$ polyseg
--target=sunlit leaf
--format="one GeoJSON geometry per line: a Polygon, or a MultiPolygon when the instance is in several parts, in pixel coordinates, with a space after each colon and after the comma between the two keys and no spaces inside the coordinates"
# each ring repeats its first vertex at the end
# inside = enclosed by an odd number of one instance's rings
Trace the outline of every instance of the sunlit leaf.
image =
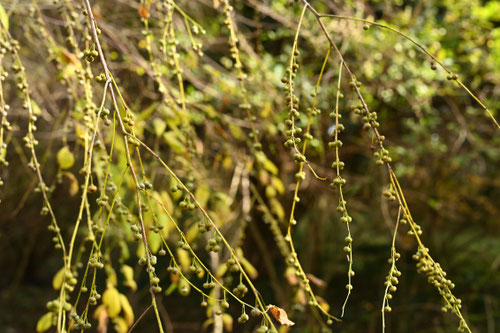
{"type": "Polygon", "coordinates": [[[258,272],[256,268],[244,257],[242,257],[241,259],[240,257],[240,262],[245,271],[247,272],[249,276],[253,279],[257,278],[258,274],[258,272]]]}
{"type": "Polygon", "coordinates": [[[183,144],[179,140],[175,132],[171,131],[170,131],[163,134],[163,137],[166,143],[171,147],[173,151],[179,154],[180,154],[184,153],[186,149],[185,148],[183,144]]]}
{"type": "Polygon", "coordinates": [[[201,205],[201,206],[205,207],[210,197],[210,187],[206,184],[202,184],[196,189],[195,194],[195,196],[197,200],[201,205]]]}
{"type": "Polygon", "coordinates": [[[59,290],[62,286],[64,274],[65,269],[64,267],[60,269],[55,275],[52,282],[52,285],[55,290],[59,290]]]}
{"type": "Polygon", "coordinates": [[[42,333],[48,330],[49,330],[52,325],[54,314],[53,312],[51,312],[44,314],[38,321],[36,326],[36,330],[38,333],[42,333]]]}
{"type": "Polygon", "coordinates": [[[125,318],[117,317],[113,319],[114,327],[117,333],[126,333],[128,332],[128,328],[129,326],[125,318]]]}
{"type": "Polygon", "coordinates": [[[0,20],[2,27],[6,30],[10,29],[9,28],[9,18],[7,13],[2,5],[0,3],[0,20]]]}
{"type": "Polygon", "coordinates": [[[191,265],[191,259],[188,251],[185,250],[181,248],[178,248],[177,251],[178,263],[179,261],[181,268],[182,266],[183,271],[187,271],[188,270],[190,265],[191,265]]]}
{"type": "Polygon", "coordinates": [[[222,320],[225,330],[231,332],[233,329],[233,321],[234,321],[231,315],[227,313],[223,313],[222,316],[222,320]]]}
{"type": "Polygon", "coordinates": [[[134,291],[137,290],[137,284],[135,280],[134,279],[134,272],[133,268],[127,265],[122,265],[121,267],[121,271],[125,279],[124,285],[125,285],[134,291]]]}
{"type": "Polygon", "coordinates": [[[283,183],[279,177],[273,176],[272,179],[272,183],[274,187],[278,192],[281,196],[282,195],[285,193],[285,188],[283,183]]]}
{"type": "Polygon", "coordinates": [[[177,283],[178,290],[181,295],[185,296],[189,295],[191,288],[190,284],[188,282],[184,277],[180,278],[178,285],[177,283]]]}
{"type": "Polygon", "coordinates": [[[67,169],[71,168],[74,164],[75,159],[73,154],[66,145],[58,151],[57,156],[57,160],[60,168],[64,170],[67,169]]]}
{"type": "Polygon", "coordinates": [[[32,99],[30,101],[31,105],[31,109],[33,114],[38,116],[39,115],[42,113],[40,108],[38,104],[32,99]]]}
{"type": "Polygon", "coordinates": [[[148,232],[148,242],[151,252],[155,254],[158,252],[161,247],[162,242],[160,234],[155,232],[152,230],[148,232]]]}
{"type": "Polygon", "coordinates": [[[199,231],[198,225],[196,224],[192,224],[186,232],[185,237],[186,235],[186,239],[189,243],[195,240],[198,235],[199,231]]]}
{"type": "Polygon", "coordinates": [[[153,124],[153,128],[156,135],[157,136],[159,137],[165,132],[167,125],[165,121],[159,118],[154,118],[152,124],[153,124]]]}
{"type": "Polygon", "coordinates": [[[255,155],[258,162],[268,171],[272,174],[275,175],[277,175],[279,170],[278,169],[276,165],[270,160],[267,157],[263,152],[257,152],[255,155]]]}
{"type": "Polygon", "coordinates": [[[108,287],[104,292],[102,296],[102,300],[103,304],[107,306],[108,313],[111,318],[115,317],[119,314],[121,310],[120,295],[117,290],[117,289],[109,285],[108,286],[108,287]]]}
{"type": "Polygon", "coordinates": [[[119,295],[120,299],[120,303],[123,313],[125,319],[128,326],[132,325],[134,321],[134,313],[129,301],[125,295],[121,294],[119,295]]]}

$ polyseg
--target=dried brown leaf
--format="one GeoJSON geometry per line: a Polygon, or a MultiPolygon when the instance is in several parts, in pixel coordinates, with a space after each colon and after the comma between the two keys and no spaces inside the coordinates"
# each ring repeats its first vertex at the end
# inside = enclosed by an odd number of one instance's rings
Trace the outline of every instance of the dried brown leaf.
{"type": "Polygon", "coordinates": [[[281,324],[287,327],[289,327],[295,325],[295,323],[288,319],[288,316],[285,310],[274,305],[269,304],[271,305],[266,306],[266,311],[270,311],[274,318],[281,324]]]}
{"type": "Polygon", "coordinates": [[[146,19],[149,17],[149,5],[141,4],[140,5],[138,9],[138,12],[141,17],[141,18],[146,19]]]}
{"type": "Polygon", "coordinates": [[[319,287],[322,288],[326,287],[326,282],[321,279],[317,277],[312,274],[307,274],[307,278],[314,284],[319,287]]]}
{"type": "Polygon", "coordinates": [[[100,333],[107,333],[107,329],[109,320],[109,316],[107,311],[106,308],[103,308],[102,311],[99,312],[98,317],[98,321],[97,332],[100,333]]]}

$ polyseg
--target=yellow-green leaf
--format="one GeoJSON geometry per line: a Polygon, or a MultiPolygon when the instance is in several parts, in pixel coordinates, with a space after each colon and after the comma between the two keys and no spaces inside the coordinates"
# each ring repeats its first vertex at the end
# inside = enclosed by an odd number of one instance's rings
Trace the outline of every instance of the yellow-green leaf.
{"type": "Polygon", "coordinates": [[[74,64],[70,63],[70,64],[65,65],[62,69],[58,74],[57,79],[60,80],[67,78],[71,78],[75,73],[77,69],[77,66],[74,64]]]}
{"type": "Polygon", "coordinates": [[[133,278],[134,272],[132,267],[127,265],[122,265],[121,270],[122,273],[126,280],[127,281],[133,280],[133,278]]]}
{"type": "Polygon", "coordinates": [[[240,127],[234,124],[229,124],[229,129],[231,133],[232,137],[238,140],[241,139],[244,134],[244,133],[240,127]]]}
{"type": "Polygon", "coordinates": [[[221,277],[224,276],[227,271],[227,265],[219,265],[219,266],[216,271],[216,275],[217,277],[221,277]]]}
{"type": "Polygon", "coordinates": [[[107,315],[106,306],[102,304],[95,309],[93,314],[93,318],[96,319],[101,318],[99,317],[103,316],[107,315]]]}
{"type": "Polygon", "coordinates": [[[206,331],[208,327],[214,323],[214,319],[212,318],[210,318],[206,320],[205,321],[202,325],[203,332],[204,331],[206,331]]]}
{"type": "Polygon", "coordinates": [[[226,331],[227,331],[231,332],[233,328],[233,319],[231,315],[227,313],[224,313],[222,316],[223,325],[224,325],[226,331]]]}
{"type": "Polygon", "coordinates": [[[167,126],[166,122],[159,118],[154,118],[152,124],[153,124],[153,128],[156,135],[156,136],[160,137],[165,131],[167,126]]]}
{"type": "Polygon", "coordinates": [[[134,313],[132,308],[126,296],[122,294],[119,295],[120,299],[121,308],[122,308],[125,320],[127,322],[128,326],[132,325],[134,321],[134,313]]]}
{"type": "Polygon", "coordinates": [[[61,148],[57,154],[57,160],[60,168],[64,170],[64,169],[68,169],[72,167],[74,164],[74,158],[73,154],[66,145],[65,147],[61,148]]]}
{"type": "Polygon", "coordinates": [[[283,207],[280,202],[276,198],[272,198],[271,200],[270,198],[270,203],[271,209],[276,215],[280,220],[285,218],[285,212],[283,207]]]}
{"type": "MultiPolygon", "coordinates": [[[[42,333],[48,330],[52,325],[54,313],[50,312],[45,314],[38,320],[36,327],[36,331],[39,333],[42,333]]],[[[1,4],[0,7],[1,9],[1,4]]]]}
{"type": "Polygon", "coordinates": [[[106,265],[105,268],[106,268],[107,280],[106,278],[107,285],[111,285],[115,287],[117,286],[117,280],[118,282],[117,276],[115,271],[110,265],[106,265]]]}
{"type": "Polygon", "coordinates": [[[233,159],[232,157],[228,155],[227,157],[226,155],[222,161],[222,167],[225,169],[230,169],[233,164],[233,159]]]}
{"type": "Polygon", "coordinates": [[[140,258],[146,255],[146,253],[145,248],[143,243],[141,242],[137,248],[136,253],[137,257],[140,258]]]}
{"type": "Polygon", "coordinates": [[[265,191],[266,197],[271,198],[272,198],[276,197],[277,193],[276,189],[273,186],[269,185],[267,187],[266,185],[265,191]]]}
{"type": "Polygon", "coordinates": [[[182,277],[179,281],[178,285],[177,285],[179,292],[182,296],[186,296],[189,295],[191,287],[190,285],[185,278],[182,277]]]}
{"type": "Polygon", "coordinates": [[[61,288],[63,281],[64,271],[64,267],[60,269],[55,275],[52,282],[53,287],[55,290],[59,290],[61,288]]]}
{"type": "Polygon", "coordinates": [[[240,257],[240,262],[243,268],[248,274],[250,277],[250,278],[254,279],[257,278],[258,274],[258,272],[256,268],[244,257],[242,257],[241,259],[240,257]]]}
{"type": "Polygon", "coordinates": [[[151,231],[148,232],[148,242],[151,252],[155,254],[158,252],[161,246],[162,242],[160,234],[155,232],[151,230],[151,231]]]}
{"type": "Polygon", "coordinates": [[[126,333],[128,330],[128,325],[127,321],[123,318],[119,317],[113,318],[114,328],[117,333],[126,333]]]}
{"type": "Polygon", "coordinates": [[[197,238],[199,231],[198,225],[195,223],[188,228],[188,229],[185,235],[187,241],[190,243],[192,242],[197,238]]]}
{"type": "Polygon", "coordinates": [[[235,253],[239,261],[243,268],[248,274],[251,278],[256,278],[258,274],[258,272],[254,266],[244,257],[244,253],[240,247],[236,248],[235,253]]]}
{"type": "Polygon", "coordinates": [[[268,171],[272,174],[275,175],[277,175],[279,170],[278,169],[276,165],[270,160],[268,159],[264,153],[260,151],[261,152],[257,152],[255,156],[256,156],[257,161],[268,171]]]}
{"type": "Polygon", "coordinates": [[[130,258],[130,251],[127,244],[124,240],[121,240],[120,243],[121,254],[121,258],[124,262],[125,261],[130,258]]]}
{"type": "Polygon", "coordinates": [[[177,283],[172,283],[167,289],[165,292],[165,296],[166,294],[167,296],[171,294],[172,294],[173,291],[177,289],[177,283]]]}
{"type": "Polygon", "coordinates": [[[279,177],[275,177],[275,175],[272,179],[272,183],[274,187],[278,192],[281,195],[283,195],[285,191],[285,188],[283,183],[279,177]]]}
{"type": "Polygon", "coordinates": [[[180,264],[184,272],[188,270],[191,263],[191,259],[189,255],[189,252],[180,248],[178,248],[177,251],[178,261],[180,264]]]}
{"type": "Polygon", "coordinates": [[[111,318],[115,317],[119,314],[121,310],[120,295],[116,288],[112,287],[113,286],[108,286],[108,287],[104,292],[102,296],[102,298],[103,304],[107,306],[108,313],[111,318]]]}
{"type": "Polygon", "coordinates": [[[137,290],[137,285],[135,280],[134,279],[134,273],[133,268],[127,265],[123,265],[121,268],[121,271],[125,279],[125,280],[124,284],[128,287],[134,291],[137,290]]]}
{"type": "Polygon", "coordinates": [[[195,196],[197,200],[201,205],[201,206],[205,207],[210,197],[210,187],[206,184],[202,184],[197,188],[195,192],[195,196]]]}
{"type": "MultiPolygon", "coordinates": [[[[172,211],[174,207],[171,196],[165,191],[161,191],[160,195],[159,196],[161,199],[160,203],[159,201],[158,204],[159,210],[161,211],[163,210],[162,206],[162,204],[167,211],[172,211]]],[[[159,214],[162,216],[167,215],[165,214],[159,214]]],[[[166,224],[165,227],[168,227],[168,224],[166,224]]],[[[156,197],[158,196],[156,195],[155,195],[156,197]]],[[[177,191],[180,192],[182,191],[177,191]]]]}
{"type": "Polygon", "coordinates": [[[31,105],[31,109],[33,114],[38,116],[39,115],[42,113],[40,108],[38,104],[32,99],[30,101],[31,105]]]}
{"type": "Polygon", "coordinates": [[[0,5],[0,21],[4,29],[7,30],[9,29],[9,21],[7,12],[5,10],[1,4],[0,5]]]}
{"type": "Polygon", "coordinates": [[[166,143],[170,146],[175,153],[182,154],[185,152],[185,147],[177,137],[176,133],[172,132],[174,131],[170,131],[163,134],[163,138],[164,138],[166,143]]]}

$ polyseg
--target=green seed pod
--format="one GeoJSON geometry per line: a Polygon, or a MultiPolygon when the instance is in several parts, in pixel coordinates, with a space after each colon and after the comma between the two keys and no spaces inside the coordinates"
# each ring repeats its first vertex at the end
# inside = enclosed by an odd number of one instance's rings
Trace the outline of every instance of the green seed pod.
{"type": "Polygon", "coordinates": [[[250,313],[252,315],[250,316],[256,317],[260,316],[262,313],[259,309],[255,307],[255,308],[252,309],[250,313]]]}
{"type": "Polygon", "coordinates": [[[242,324],[248,321],[249,320],[249,316],[245,313],[243,313],[238,319],[238,323],[242,324]]]}

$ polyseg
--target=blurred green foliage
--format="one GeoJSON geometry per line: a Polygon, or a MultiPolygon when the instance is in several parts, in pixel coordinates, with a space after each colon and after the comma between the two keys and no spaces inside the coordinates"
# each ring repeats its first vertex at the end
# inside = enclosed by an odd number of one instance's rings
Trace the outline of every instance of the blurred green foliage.
{"type": "MultiPolygon", "coordinates": [[[[102,33],[100,38],[110,69],[135,119],[134,133],[165,160],[183,181],[193,183],[192,190],[234,248],[241,248],[249,267],[255,267],[257,277],[252,280],[266,302],[284,308],[296,325],[279,332],[319,332],[321,327],[315,311],[308,307],[287,269],[280,240],[270,230],[267,209],[285,234],[290,211],[297,169],[291,153],[284,148],[287,113],[281,79],[286,73],[302,1],[234,1],[239,53],[246,78],[243,92],[231,54],[222,6],[217,0],[178,1],[178,5],[207,32],[194,38],[202,44],[203,56],[196,55],[181,15],[175,14],[177,48],[185,94],[186,111],[181,107],[177,73],[160,52],[163,12],[157,8],[163,2],[153,1],[149,14],[154,56],[150,59],[138,2],[128,1],[93,2],[92,6],[102,33]],[[241,106],[243,93],[251,104],[264,154],[256,153],[249,143],[250,122],[241,106]],[[174,102],[170,102],[159,89],[155,71],[159,71],[174,102]],[[254,189],[267,205],[258,200],[254,189]]],[[[499,131],[472,98],[453,81],[449,82],[443,69],[432,70],[430,60],[411,43],[392,32],[372,27],[365,31],[362,23],[323,17],[323,21],[362,86],[361,91],[370,109],[377,112],[382,134],[415,221],[423,228],[422,240],[456,285],[454,294],[462,299],[464,316],[474,332],[496,332],[500,326],[500,223],[499,131]]],[[[52,189],[50,198],[65,240],[70,240],[80,203],[84,176],[79,172],[85,162],[84,92],[78,86],[73,52],[67,40],[67,27],[58,5],[48,1],[24,2],[1,3],[9,16],[9,31],[18,41],[33,97],[40,109],[36,135],[43,176],[52,189]],[[57,43],[50,44],[47,34],[57,43]],[[61,147],[71,147],[62,154],[61,147]]],[[[59,295],[52,288],[52,278],[62,266],[61,254],[52,246],[48,217],[39,215],[44,201],[33,191],[38,180],[26,166],[31,157],[22,144],[28,121],[13,80],[3,83],[3,97],[11,106],[8,117],[14,128],[6,136],[8,166],[1,167],[0,268],[0,332],[32,332],[39,318],[46,312],[45,303],[59,295]]],[[[368,19],[394,27],[417,40],[451,70],[497,115],[500,107],[500,1],[447,0],[419,1],[331,1],[310,1],[318,12],[368,19]]],[[[382,198],[389,179],[372,157],[372,140],[359,118],[347,111],[356,100],[345,79],[340,107],[345,127],[341,154],[346,166],[343,175],[349,181],[343,190],[353,221],[354,288],[342,322],[333,324],[334,332],[379,332],[380,315],[395,220],[394,208],[382,198]]],[[[347,262],[343,250],[345,229],[336,210],[338,194],[306,171],[307,177],[301,186],[295,216],[298,222],[293,232],[295,246],[305,272],[309,273],[315,293],[329,304],[331,313],[338,316],[345,296],[347,262]]],[[[417,243],[403,229],[398,236],[400,285],[391,302],[392,312],[386,315],[386,332],[455,332],[458,324],[453,314],[441,312],[442,298],[416,269],[412,258],[417,243]]],[[[138,290],[134,292],[118,273],[118,289],[129,298],[137,319],[150,302],[147,274],[137,263],[145,248],[130,242],[132,234],[124,217],[116,216],[104,242],[106,259],[117,273],[124,264],[133,267],[138,290]]],[[[332,121],[327,115],[334,110],[339,59],[332,52],[318,92],[318,107],[323,112],[313,120],[307,158],[318,173],[331,179],[336,175],[329,166],[336,158],[327,144],[331,139],[332,121]]],[[[304,110],[311,105],[313,88],[329,45],[314,17],[307,12],[299,40],[299,68],[294,85],[304,110]]],[[[177,207],[184,198],[168,190],[175,183],[152,155],[140,156],[146,175],[157,194],[198,250],[203,251],[205,240],[195,229],[200,216],[187,214],[177,207]]],[[[200,332],[207,318],[198,293],[172,293],[158,297],[167,331],[200,332]]],[[[92,170],[95,184],[102,188],[112,136],[111,127],[101,127],[92,170]]],[[[86,219],[98,221],[97,194],[89,194],[90,208],[78,233],[77,259],[85,265],[90,247],[85,249],[86,219]]],[[[116,141],[110,168],[114,185],[119,185],[127,161],[124,141],[116,141]]],[[[124,185],[116,190],[124,207],[134,213],[136,206],[133,178],[125,177],[124,185]]],[[[227,311],[234,317],[233,332],[253,332],[260,322],[254,319],[244,326],[235,322],[242,310],[238,304],[227,311]]],[[[205,252],[201,257],[214,271],[228,259],[228,250],[220,252],[220,261],[205,252]]],[[[174,283],[165,271],[169,257],[158,259],[164,291],[174,283]]],[[[137,331],[154,331],[157,326],[151,312],[137,325],[137,331]]],[[[104,85],[91,80],[94,104],[99,105],[104,85]]],[[[179,236],[171,223],[164,235],[174,248],[179,236]]],[[[110,271],[97,277],[97,287],[103,293],[110,271]]],[[[159,252],[161,239],[150,236],[152,252],[159,252]]],[[[154,205],[160,223],[168,225],[169,219],[154,205]]],[[[97,60],[90,68],[96,77],[103,70],[97,60]]],[[[303,129],[308,122],[305,112],[295,121],[303,129]]],[[[78,34],[81,50],[93,44],[78,34]]],[[[84,15],[75,20],[86,30],[84,15]]],[[[7,57],[2,59],[3,69],[9,68],[7,57]]],[[[224,279],[229,284],[238,277],[224,279]]]]}

